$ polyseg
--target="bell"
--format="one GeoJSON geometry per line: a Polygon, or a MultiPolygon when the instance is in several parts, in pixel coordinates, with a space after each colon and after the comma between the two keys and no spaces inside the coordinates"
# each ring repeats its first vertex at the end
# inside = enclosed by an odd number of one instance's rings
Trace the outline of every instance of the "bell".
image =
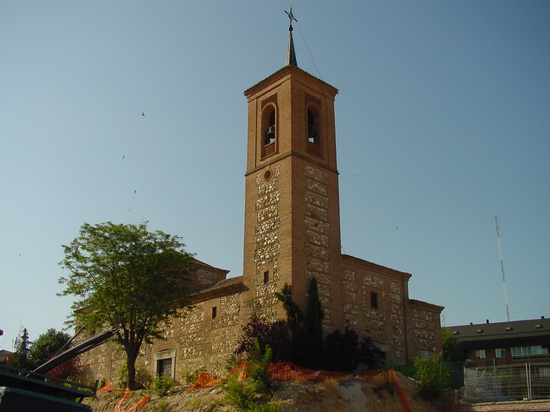
{"type": "Polygon", "coordinates": [[[317,130],[314,125],[310,123],[308,126],[308,135],[309,139],[313,139],[314,140],[318,137],[318,133],[317,130]]]}
{"type": "Polygon", "coordinates": [[[266,136],[266,143],[270,143],[271,141],[275,139],[275,127],[274,125],[270,125],[268,128],[268,129],[265,136],[266,136]]]}

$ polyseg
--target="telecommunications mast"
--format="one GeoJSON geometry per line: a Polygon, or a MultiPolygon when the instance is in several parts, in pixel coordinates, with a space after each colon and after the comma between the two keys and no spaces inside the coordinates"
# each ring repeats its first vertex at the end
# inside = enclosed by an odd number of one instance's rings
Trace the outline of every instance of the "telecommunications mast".
{"type": "Polygon", "coordinates": [[[502,277],[503,284],[504,294],[506,309],[507,321],[509,322],[510,321],[510,317],[507,290],[505,278],[505,274],[503,261],[503,257],[502,248],[499,229],[498,220],[498,218],[495,214],[495,220],[497,236],[499,252],[500,261],[502,277]]]}

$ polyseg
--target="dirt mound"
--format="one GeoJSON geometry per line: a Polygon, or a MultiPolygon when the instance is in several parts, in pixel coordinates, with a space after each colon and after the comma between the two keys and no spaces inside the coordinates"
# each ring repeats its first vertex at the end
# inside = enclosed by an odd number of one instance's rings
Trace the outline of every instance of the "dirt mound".
{"type": "MultiPolygon", "coordinates": [[[[284,381],[275,384],[274,392],[282,412],[323,412],[327,411],[350,412],[394,412],[412,411],[435,412],[440,410],[438,406],[417,397],[418,387],[414,381],[396,372],[395,377],[396,381],[390,376],[383,374],[367,377],[348,376],[337,378],[332,377],[319,381],[301,379],[284,381]]],[[[190,392],[187,391],[188,387],[182,387],[164,397],[154,397],[145,391],[129,394],[123,401],[123,392],[100,392],[97,399],[89,402],[95,412],[131,412],[135,411],[150,412],[229,412],[235,410],[224,402],[224,392],[220,384],[209,387],[199,387],[190,392]],[[151,396],[150,400],[142,406],[135,407],[146,396],[151,396]]]]}

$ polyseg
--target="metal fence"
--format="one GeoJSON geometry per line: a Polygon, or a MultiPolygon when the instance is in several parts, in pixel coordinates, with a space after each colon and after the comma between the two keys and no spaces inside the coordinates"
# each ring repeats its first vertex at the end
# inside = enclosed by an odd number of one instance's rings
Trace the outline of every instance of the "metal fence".
{"type": "Polygon", "coordinates": [[[469,402],[473,403],[480,402],[490,402],[515,400],[550,399],[550,363],[527,363],[514,365],[487,367],[464,368],[464,399],[469,402]]]}

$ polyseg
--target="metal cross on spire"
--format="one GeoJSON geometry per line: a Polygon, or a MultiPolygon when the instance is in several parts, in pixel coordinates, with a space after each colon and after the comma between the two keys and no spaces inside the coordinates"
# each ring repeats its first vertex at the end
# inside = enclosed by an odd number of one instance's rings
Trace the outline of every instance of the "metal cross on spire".
{"type": "Polygon", "coordinates": [[[293,29],[292,25],[292,21],[294,21],[298,22],[296,18],[294,16],[292,12],[292,7],[291,7],[289,12],[285,10],[285,12],[289,18],[289,39],[287,51],[286,65],[292,65],[297,66],[297,62],[292,34],[293,29]]]}
{"type": "Polygon", "coordinates": [[[292,26],[292,22],[293,20],[297,22],[298,22],[296,18],[294,16],[292,11],[292,7],[291,7],[289,12],[285,10],[285,12],[289,18],[289,30],[291,31],[293,30],[292,26]]]}

